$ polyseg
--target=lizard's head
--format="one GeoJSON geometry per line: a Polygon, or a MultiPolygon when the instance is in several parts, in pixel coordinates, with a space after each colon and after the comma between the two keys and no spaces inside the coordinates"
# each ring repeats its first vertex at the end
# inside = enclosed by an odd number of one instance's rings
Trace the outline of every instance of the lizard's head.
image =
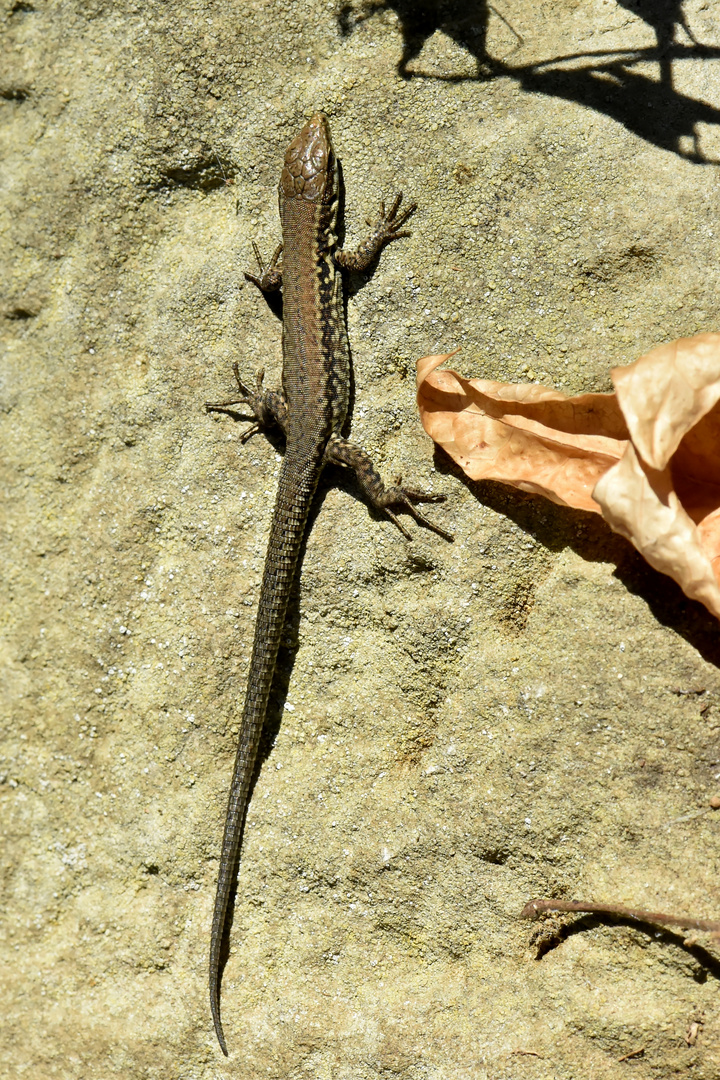
{"type": "Polygon", "coordinates": [[[280,194],[287,200],[298,197],[305,201],[326,204],[332,201],[337,192],[338,182],[338,170],[327,117],[323,112],[316,112],[287,148],[280,184],[280,194]]]}

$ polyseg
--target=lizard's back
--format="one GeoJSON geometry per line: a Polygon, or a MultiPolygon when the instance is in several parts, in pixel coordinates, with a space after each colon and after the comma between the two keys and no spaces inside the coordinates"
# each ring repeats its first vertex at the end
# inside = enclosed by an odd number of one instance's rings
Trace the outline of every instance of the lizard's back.
{"type": "Polygon", "coordinates": [[[341,276],[335,264],[339,186],[338,168],[326,119],[323,114],[315,114],[287,149],[279,187],[279,199],[283,239],[283,389],[288,408],[288,453],[292,453],[296,441],[305,446],[314,441],[326,442],[332,432],[339,432],[347,415],[350,360],[344,319],[341,276]]]}

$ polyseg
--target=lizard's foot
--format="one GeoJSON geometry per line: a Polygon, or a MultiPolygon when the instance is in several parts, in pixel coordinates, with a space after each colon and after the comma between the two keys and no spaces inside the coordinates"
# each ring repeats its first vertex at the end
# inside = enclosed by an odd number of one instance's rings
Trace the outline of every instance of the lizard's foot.
{"type": "Polygon", "coordinates": [[[261,255],[257,244],[253,241],[252,246],[260,271],[260,278],[247,272],[244,273],[245,278],[253,283],[263,292],[273,292],[279,290],[282,284],[282,268],[277,265],[278,261],[283,249],[283,244],[278,245],[268,265],[266,265],[261,255]]]}
{"type": "Polygon", "coordinates": [[[262,429],[277,424],[285,431],[286,426],[287,406],[281,393],[263,389],[264,369],[260,367],[256,376],[256,392],[251,391],[240,377],[238,364],[234,363],[233,369],[240,392],[242,396],[225,402],[215,403],[205,403],[206,411],[223,412],[234,416],[238,406],[247,405],[256,421],[241,435],[241,442],[245,443],[254,434],[262,429]]]}
{"type": "MultiPolygon", "coordinates": [[[[386,212],[384,201],[381,201],[380,217],[379,221],[375,227],[376,233],[383,245],[398,238],[412,235],[406,230],[400,231],[405,223],[417,208],[417,203],[411,203],[398,217],[398,211],[402,203],[403,193],[399,192],[389,210],[386,212]]],[[[372,227],[374,223],[368,218],[365,223],[372,227]]]]}
{"type": "Polygon", "coordinates": [[[205,407],[207,411],[228,412],[236,411],[235,407],[239,405],[249,405],[255,416],[259,417],[257,403],[263,392],[264,369],[259,369],[256,376],[258,393],[256,394],[249,390],[240,377],[237,361],[232,367],[241,396],[225,402],[216,403],[206,402],[205,407]]]}
{"type": "Polygon", "coordinates": [[[445,500],[445,495],[419,491],[415,489],[402,487],[399,479],[393,486],[386,488],[369,455],[363,449],[334,434],[328,442],[325,454],[326,461],[347,466],[353,469],[362,488],[370,504],[390,519],[407,539],[412,539],[410,534],[390,507],[402,508],[413,516],[416,521],[449,541],[453,540],[453,535],[436,525],[416,508],[415,502],[441,502],[445,500]]]}
{"type": "Polygon", "coordinates": [[[414,202],[398,215],[403,196],[401,191],[395,199],[389,210],[386,211],[385,203],[381,202],[380,219],[376,222],[366,221],[371,228],[369,236],[354,250],[338,250],[335,254],[336,264],[349,271],[360,271],[365,270],[386,244],[402,237],[410,236],[410,232],[401,228],[418,207],[414,202]]]}
{"type": "Polygon", "coordinates": [[[398,478],[395,485],[385,490],[373,500],[373,505],[382,510],[389,519],[394,523],[407,539],[412,538],[395,514],[389,508],[395,506],[405,509],[418,523],[423,525],[450,542],[454,539],[453,535],[435,524],[423,514],[418,509],[414,504],[418,502],[443,502],[447,497],[442,493],[429,493],[401,486],[401,478],[398,478]]]}

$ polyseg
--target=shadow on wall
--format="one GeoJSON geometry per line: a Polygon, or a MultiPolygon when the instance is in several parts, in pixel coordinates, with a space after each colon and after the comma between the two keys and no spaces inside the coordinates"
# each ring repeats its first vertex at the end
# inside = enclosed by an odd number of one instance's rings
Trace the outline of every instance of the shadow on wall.
{"type": "Polygon", "coordinates": [[[672,87],[672,72],[670,51],[675,39],[676,30],[681,27],[693,45],[699,45],[688,23],[683,10],[683,0],[616,0],[620,5],[652,27],[656,36],[659,59],[661,82],[672,87]]]}
{"type": "Polygon", "coordinates": [[[356,2],[344,3],[337,15],[342,36],[347,36],[360,24],[379,12],[394,10],[398,17],[403,43],[403,51],[398,66],[398,74],[405,79],[413,77],[418,73],[408,71],[408,65],[422,52],[425,42],[439,29],[475,57],[477,65],[476,78],[491,77],[495,74],[486,50],[486,40],[490,5],[484,0],[356,0],[356,2]]]}
{"type": "Polygon", "coordinates": [[[517,65],[490,56],[487,51],[488,24],[491,16],[501,20],[520,46],[524,41],[499,10],[485,0],[353,0],[340,6],[337,17],[342,35],[347,36],[374,15],[390,10],[396,11],[402,36],[402,53],[397,70],[401,78],[432,78],[442,81],[488,80],[499,77],[513,78],[524,90],[567,99],[609,116],[646,141],[696,163],[719,165],[720,161],[706,157],[700,144],[699,124],[720,125],[720,109],[676,91],[673,84],[673,63],[677,60],[720,58],[720,47],[700,44],[688,23],[681,0],[618,0],[618,4],[653,28],[658,45],[649,48],[567,54],[529,65],[517,65]],[[407,68],[421,53],[426,41],[439,30],[476,58],[475,75],[432,75],[407,68]],[[659,79],[636,68],[649,63],[658,64],[659,79]],[[689,39],[689,45],[675,41],[679,31],[689,39]]]}
{"type": "Polygon", "coordinates": [[[615,533],[599,515],[555,504],[538,495],[522,492],[499,482],[490,480],[473,481],[436,445],[433,463],[439,475],[452,475],[465,486],[477,502],[514,522],[526,534],[534,538],[543,549],[552,552],[570,549],[584,561],[614,565],[613,576],[632,594],[639,597],[648,607],[656,621],[682,637],[709,663],[720,670],[720,643],[717,620],[698,602],[688,599],[673,580],[652,568],[627,540],[615,533]]]}
{"type": "Polygon", "coordinates": [[[601,926],[630,928],[636,935],[644,935],[647,941],[648,959],[657,963],[658,968],[682,965],[679,969],[689,974],[699,984],[704,984],[709,977],[720,981],[720,962],[710,951],[685,934],[658,927],[655,923],[614,915],[585,915],[571,924],[557,927],[553,932],[548,925],[549,936],[540,938],[537,944],[537,961],[567,940],[579,934],[595,931],[601,926]],[[689,956],[695,960],[697,967],[687,972],[681,958],[689,956]]]}

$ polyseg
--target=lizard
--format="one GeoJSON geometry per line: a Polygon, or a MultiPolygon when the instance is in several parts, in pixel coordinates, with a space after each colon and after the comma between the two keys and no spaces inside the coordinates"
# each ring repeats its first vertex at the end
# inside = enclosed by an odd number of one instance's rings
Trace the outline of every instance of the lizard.
{"type": "Polygon", "coordinates": [[[353,252],[339,248],[337,232],[340,174],[326,114],[317,111],[287,148],[279,186],[279,205],[283,239],[267,265],[252,242],[260,274],[244,273],[264,294],[282,290],[282,391],[264,390],[264,370],[257,371],[255,392],[241,380],[236,362],[234,372],[241,396],[233,401],[206,404],[207,410],[233,414],[239,405],[250,408],[255,422],[242,435],[243,442],[258,430],[277,424],[285,435],[286,450],[280,472],[261,587],[245,701],[227,809],[212,922],[209,971],[210,1004],[215,1030],[222,1052],[228,1056],[220,1012],[220,959],[230,898],[237,869],[251,786],[289,599],[311,505],[323,466],[334,463],[352,468],[371,506],[387,516],[408,539],[412,538],[393,510],[402,508],[423,525],[450,541],[453,536],[426,518],[414,504],[421,501],[442,501],[445,497],[395,485],[386,487],[365,451],[342,437],[349,406],[351,364],[344,314],[342,271],[364,271],[387,243],[411,234],[402,228],[417,206],[413,203],[401,211],[402,192],[387,210],[382,202],[379,218],[368,237],[353,252]]]}

